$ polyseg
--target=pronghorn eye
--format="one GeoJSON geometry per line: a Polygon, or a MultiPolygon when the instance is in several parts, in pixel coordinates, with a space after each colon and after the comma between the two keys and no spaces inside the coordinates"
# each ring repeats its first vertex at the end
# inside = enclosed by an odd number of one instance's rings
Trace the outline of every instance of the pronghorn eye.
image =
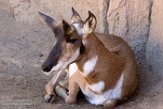
{"type": "Polygon", "coordinates": [[[71,39],[70,38],[66,39],[66,42],[69,43],[74,43],[78,40],[74,38],[75,39],[71,39]]]}

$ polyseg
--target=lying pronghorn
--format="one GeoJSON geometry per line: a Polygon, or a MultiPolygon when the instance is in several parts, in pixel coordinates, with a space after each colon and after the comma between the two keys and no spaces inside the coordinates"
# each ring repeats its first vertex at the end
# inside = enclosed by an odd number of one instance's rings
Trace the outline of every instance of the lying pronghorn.
{"type": "MultiPolygon", "coordinates": [[[[125,99],[129,97],[135,90],[137,84],[136,75],[136,67],[134,58],[130,48],[125,41],[119,37],[107,35],[104,35],[108,43],[106,43],[101,39],[101,41],[97,38],[93,32],[96,26],[96,19],[94,15],[89,11],[89,16],[85,22],[83,22],[78,14],[74,9],[73,11],[74,15],[72,20],[74,27],[70,26],[69,24],[64,21],[58,26],[53,26],[53,19],[41,13],[39,14],[44,18],[46,22],[53,30],[57,38],[57,42],[55,46],[51,52],[47,60],[42,67],[45,72],[53,71],[57,72],[61,72],[69,65],[74,62],[77,63],[70,66],[69,79],[69,95],[65,99],[66,103],[75,103],[77,93],[80,88],[83,93],[89,102],[96,105],[103,105],[107,107],[114,106],[117,102],[119,100],[125,99]],[[72,69],[73,65],[78,65],[73,67],[76,69],[72,69]],[[106,36],[109,36],[107,40],[106,36]]],[[[53,88],[56,81],[54,78],[46,85],[47,95],[53,95],[54,93],[53,88]]],[[[52,96],[49,96],[48,100],[52,99],[52,96]]],[[[101,34],[95,34],[98,35],[103,35],[101,34]]]]}

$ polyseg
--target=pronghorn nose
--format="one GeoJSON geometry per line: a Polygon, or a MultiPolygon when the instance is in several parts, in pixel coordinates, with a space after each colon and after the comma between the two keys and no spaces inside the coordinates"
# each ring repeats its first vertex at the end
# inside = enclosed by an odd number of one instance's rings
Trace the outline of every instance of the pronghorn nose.
{"type": "Polygon", "coordinates": [[[52,67],[52,65],[45,63],[42,65],[42,69],[44,72],[48,72],[51,71],[52,67]]]}

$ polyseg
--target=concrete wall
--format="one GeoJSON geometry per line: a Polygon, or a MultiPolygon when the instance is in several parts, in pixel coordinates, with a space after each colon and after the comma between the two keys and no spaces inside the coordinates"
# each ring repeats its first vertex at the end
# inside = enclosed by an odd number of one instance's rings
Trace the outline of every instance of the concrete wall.
{"type": "Polygon", "coordinates": [[[95,31],[108,33],[118,35],[124,38],[130,45],[135,53],[139,68],[139,69],[146,68],[153,72],[160,75],[163,71],[163,48],[162,50],[163,44],[163,0],[10,0],[8,1],[4,0],[0,0],[0,8],[5,9],[11,13],[15,18],[18,21],[34,24],[40,24],[40,19],[37,13],[39,11],[43,12],[49,15],[54,17],[57,21],[61,21],[61,19],[66,19],[64,20],[70,21],[71,13],[71,7],[73,6],[81,15],[85,19],[88,15],[87,11],[90,10],[96,15],[98,23],[95,31]],[[144,65],[148,65],[145,68],[144,65]]]}

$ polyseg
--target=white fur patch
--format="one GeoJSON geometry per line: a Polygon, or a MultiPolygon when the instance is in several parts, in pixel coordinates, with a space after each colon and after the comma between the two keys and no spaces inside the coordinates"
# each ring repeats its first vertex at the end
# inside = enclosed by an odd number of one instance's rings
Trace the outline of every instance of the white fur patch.
{"type": "Polygon", "coordinates": [[[73,63],[69,65],[69,72],[68,70],[69,77],[70,77],[76,73],[78,69],[77,65],[75,64],[77,63],[73,63]]]}
{"type": "Polygon", "coordinates": [[[122,88],[124,77],[123,73],[118,81],[118,83],[117,83],[115,88],[111,90],[111,93],[109,98],[112,99],[120,99],[121,97],[122,88]]]}
{"type": "Polygon", "coordinates": [[[83,37],[86,37],[89,32],[89,28],[88,27],[84,25],[84,26],[81,30],[83,35],[87,35],[85,36],[83,37]]]}
{"type": "MultiPolygon", "coordinates": [[[[120,99],[121,99],[122,85],[123,85],[124,75],[122,74],[116,85],[113,89],[110,89],[102,94],[100,94],[100,95],[93,92],[89,89],[89,85],[87,85],[85,89],[82,89],[81,87],[81,89],[89,103],[97,105],[101,105],[105,103],[107,100],[120,99]]],[[[102,90],[102,87],[101,88],[102,90]]]]}
{"type": "Polygon", "coordinates": [[[102,92],[103,88],[104,90],[105,84],[103,81],[100,81],[97,83],[89,85],[89,88],[94,91],[97,92],[102,92]]]}
{"type": "Polygon", "coordinates": [[[84,34],[82,32],[82,28],[80,23],[73,23],[73,25],[80,36],[81,35],[84,34]]]}
{"type": "Polygon", "coordinates": [[[86,62],[83,67],[83,71],[84,70],[82,74],[83,74],[84,77],[88,76],[94,69],[96,65],[98,57],[96,56],[94,57],[93,57],[86,62]]]}
{"type": "Polygon", "coordinates": [[[81,27],[83,26],[79,23],[73,23],[72,25],[74,26],[78,34],[83,37],[87,37],[87,36],[89,32],[89,28],[87,26],[81,27]]]}

